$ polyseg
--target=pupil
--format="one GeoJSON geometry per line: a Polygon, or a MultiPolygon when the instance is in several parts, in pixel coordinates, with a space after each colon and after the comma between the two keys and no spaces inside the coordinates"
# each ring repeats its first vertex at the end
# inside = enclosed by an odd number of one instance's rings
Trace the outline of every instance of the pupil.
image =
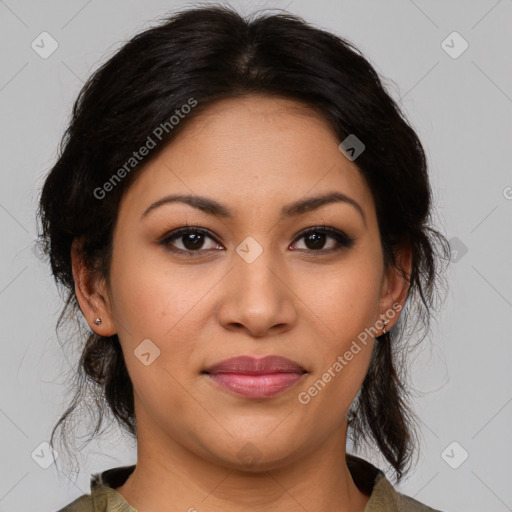
{"type": "Polygon", "coordinates": [[[185,247],[189,250],[197,249],[197,248],[201,246],[203,240],[202,239],[203,235],[201,234],[193,233],[191,234],[184,235],[184,236],[182,240],[185,247]]]}
{"type": "Polygon", "coordinates": [[[327,236],[323,233],[312,233],[312,234],[306,236],[306,245],[308,241],[312,241],[313,243],[313,247],[307,247],[310,248],[316,249],[324,247],[323,246],[325,241],[325,236],[327,236]]]}

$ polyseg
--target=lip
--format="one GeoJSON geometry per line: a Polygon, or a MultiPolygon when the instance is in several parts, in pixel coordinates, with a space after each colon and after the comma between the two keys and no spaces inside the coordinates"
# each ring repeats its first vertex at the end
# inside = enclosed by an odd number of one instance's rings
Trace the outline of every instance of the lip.
{"type": "Polygon", "coordinates": [[[297,384],[307,372],[303,367],[294,361],[280,356],[268,356],[261,358],[255,358],[251,356],[241,356],[222,361],[210,367],[203,372],[211,381],[227,391],[246,398],[268,398],[284,392],[297,384]]]}

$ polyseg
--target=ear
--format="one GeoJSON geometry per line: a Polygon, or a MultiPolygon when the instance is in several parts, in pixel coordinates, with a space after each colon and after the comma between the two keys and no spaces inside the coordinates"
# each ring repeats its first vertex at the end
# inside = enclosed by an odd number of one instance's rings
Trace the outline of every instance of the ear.
{"type": "Polygon", "coordinates": [[[112,336],[116,331],[112,317],[110,300],[105,280],[85,265],[83,258],[80,252],[81,240],[75,238],[72,243],[71,252],[72,268],[75,285],[75,292],[81,309],[88,324],[93,331],[102,336],[112,336]],[[98,326],[93,322],[96,318],[100,318],[101,322],[98,326]]]}
{"type": "Polygon", "coordinates": [[[380,319],[389,321],[385,328],[386,332],[390,330],[396,323],[399,317],[399,313],[405,305],[409,289],[409,283],[412,267],[412,247],[408,244],[404,244],[395,251],[396,266],[392,267],[386,271],[382,283],[380,305],[380,319]],[[404,270],[402,273],[397,266],[404,270]],[[404,277],[403,273],[407,274],[404,277]]]}

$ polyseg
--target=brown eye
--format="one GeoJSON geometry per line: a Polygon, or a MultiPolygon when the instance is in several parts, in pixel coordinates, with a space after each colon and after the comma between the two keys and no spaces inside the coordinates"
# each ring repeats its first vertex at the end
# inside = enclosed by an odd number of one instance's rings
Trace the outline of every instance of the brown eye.
{"type": "Polygon", "coordinates": [[[180,229],[171,233],[162,239],[159,244],[166,247],[169,251],[180,253],[186,253],[190,254],[195,252],[197,253],[217,247],[218,245],[214,239],[210,236],[206,230],[188,227],[180,229]],[[213,247],[205,248],[205,243],[208,238],[214,242],[213,247]]]}
{"type": "Polygon", "coordinates": [[[201,249],[204,243],[205,239],[205,235],[201,233],[192,232],[187,234],[180,236],[180,239],[186,250],[190,250],[201,249]]]}
{"type": "Polygon", "coordinates": [[[301,234],[296,240],[304,239],[304,243],[306,247],[304,250],[312,252],[316,252],[327,253],[339,250],[344,247],[347,248],[352,246],[355,240],[341,231],[333,228],[319,227],[309,228],[309,229],[301,234]],[[326,249],[324,246],[330,240],[330,247],[326,249]]]}

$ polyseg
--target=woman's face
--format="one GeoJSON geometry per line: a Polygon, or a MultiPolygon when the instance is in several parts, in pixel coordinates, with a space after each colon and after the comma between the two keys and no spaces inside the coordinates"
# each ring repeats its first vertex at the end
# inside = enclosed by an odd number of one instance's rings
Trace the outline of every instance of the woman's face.
{"type": "MultiPolygon", "coordinates": [[[[188,123],[181,134],[154,160],[149,163],[123,197],[114,234],[110,281],[104,292],[106,310],[100,312],[104,323],[93,328],[103,336],[117,332],[134,388],[139,447],[165,457],[166,450],[186,450],[209,461],[235,467],[252,460],[262,467],[276,467],[281,463],[294,461],[328,443],[345,439],[347,411],[362,383],[369,364],[375,333],[362,341],[361,333],[377,324],[393,305],[397,288],[385,273],[375,209],[371,193],[357,167],[338,148],[340,142],[325,120],[298,102],[255,95],[219,102],[188,123]],[[204,372],[221,361],[242,355],[257,358],[270,355],[286,357],[301,366],[303,374],[285,374],[283,368],[272,375],[256,375],[204,372]],[[194,198],[195,203],[165,200],[174,194],[194,198]],[[336,194],[349,200],[311,201],[336,194]],[[188,226],[189,232],[172,237],[175,231],[188,226]],[[302,232],[315,227],[309,235],[302,232]],[[322,232],[324,226],[333,233],[322,232]]],[[[388,331],[398,315],[388,323],[388,331]]]]}

